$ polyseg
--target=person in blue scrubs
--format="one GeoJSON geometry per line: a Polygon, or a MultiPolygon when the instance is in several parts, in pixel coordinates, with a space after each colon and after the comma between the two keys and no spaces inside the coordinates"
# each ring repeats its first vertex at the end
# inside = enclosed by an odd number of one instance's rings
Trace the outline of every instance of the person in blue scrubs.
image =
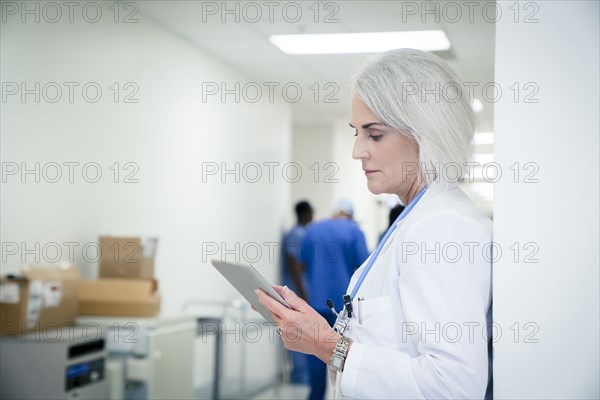
{"type": "MultiPolygon", "coordinates": [[[[369,254],[364,235],[357,223],[353,219],[353,208],[351,203],[345,200],[341,200],[336,203],[333,218],[328,219],[313,223],[306,231],[302,244],[300,259],[305,268],[308,298],[308,303],[327,320],[331,327],[335,322],[335,316],[327,306],[327,300],[333,300],[335,309],[341,309],[343,305],[342,300],[354,271],[366,260],[369,254]]],[[[311,388],[308,400],[322,400],[325,396],[327,376],[327,365],[311,354],[308,360],[311,388]]]]}
{"type": "Polygon", "coordinates": [[[306,300],[305,287],[302,276],[303,272],[302,270],[303,266],[299,262],[299,256],[306,227],[313,221],[313,209],[308,201],[300,201],[295,206],[295,211],[297,222],[283,237],[282,250],[282,280],[284,285],[293,290],[302,298],[306,300]]]}
{"type": "Polygon", "coordinates": [[[388,226],[385,231],[381,232],[380,236],[378,241],[380,242],[383,238],[388,229],[392,226],[402,212],[405,208],[405,206],[399,203],[394,206],[390,208],[389,215],[388,226]]]}
{"type": "MultiPolygon", "coordinates": [[[[306,299],[305,288],[302,266],[298,260],[306,226],[312,222],[313,218],[313,209],[308,201],[300,201],[295,206],[295,211],[297,222],[295,226],[283,236],[282,257],[282,283],[291,289],[304,299],[306,299]]],[[[308,360],[308,356],[302,353],[289,351],[292,367],[290,378],[291,383],[300,384],[309,384],[308,360]]]]}

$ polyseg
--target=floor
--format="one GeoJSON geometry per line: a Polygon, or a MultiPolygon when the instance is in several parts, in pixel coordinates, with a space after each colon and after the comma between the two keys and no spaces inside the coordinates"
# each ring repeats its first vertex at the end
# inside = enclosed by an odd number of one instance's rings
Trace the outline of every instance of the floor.
{"type": "MultiPolygon", "coordinates": [[[[277,399],[286,400],[304,400],[308,398],[309,389],[308,385],[302,385],[282,384],[276,388],[268,390],[259,394],[252,399],[257,400],[273,400],[277,399]]],[[[327,391],[326,398],[327,400],[333,399],[333,392],[331,387],[329,386],[327,391]]]]}

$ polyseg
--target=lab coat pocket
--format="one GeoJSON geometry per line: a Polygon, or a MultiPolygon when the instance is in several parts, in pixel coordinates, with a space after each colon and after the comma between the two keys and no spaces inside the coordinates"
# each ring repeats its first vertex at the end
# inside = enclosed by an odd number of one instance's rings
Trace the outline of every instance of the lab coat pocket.
{"type": "Polygon", "coordinates": [[[353,336],[360,341],[367,341],[371,343],[375,340],[380,343],[376,344],[383,344],[394,338],[393,317],[391,313],[392,310],[391,297],[388,295],[366,298],[357,301],[358,313],[359,318],[355,320],[352,328],[354,332],[353,336]]]}
{"type": "Polygon", "coordinates": [[[381,314],[391,310],[391,299],[389,295],[380,296],[371,298],[366,298],[358,301],[358,306],[360,310],[362,324],[368,323],[373,321],[377,319],[381,314]]]}

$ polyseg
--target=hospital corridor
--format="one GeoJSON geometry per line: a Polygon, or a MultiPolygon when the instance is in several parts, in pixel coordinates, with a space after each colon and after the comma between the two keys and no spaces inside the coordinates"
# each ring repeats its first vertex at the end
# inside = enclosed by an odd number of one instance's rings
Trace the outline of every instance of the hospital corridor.
{"type": "Polygon", "coordinates": [[[34,399],[75,400],[286,399],[596,399],[600,397],[600,231],[599,214],[600,4],[597,0],[509,1],[368,0],[226,1],[175,0],[0,0],[0,400],[34,399]]]}

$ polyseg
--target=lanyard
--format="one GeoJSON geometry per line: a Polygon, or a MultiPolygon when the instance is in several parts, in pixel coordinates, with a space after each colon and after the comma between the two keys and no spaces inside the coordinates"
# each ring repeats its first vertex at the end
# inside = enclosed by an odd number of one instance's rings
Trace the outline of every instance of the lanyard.
{"type": "Polygon", "coordinates": [[[406,217],[408,214],[424,194],[428,187],[429,186],[425,186],[415,197],[401,213],[397,218],[395,222],[389,228],[384,236],[380,242],[377,246],[367,265],[363,271],[352,291],[350,301],[355,298],[356,295],[366,276],[370,270],[380,253],[385,243],[397,227],[397,223],[406,217]]]}

